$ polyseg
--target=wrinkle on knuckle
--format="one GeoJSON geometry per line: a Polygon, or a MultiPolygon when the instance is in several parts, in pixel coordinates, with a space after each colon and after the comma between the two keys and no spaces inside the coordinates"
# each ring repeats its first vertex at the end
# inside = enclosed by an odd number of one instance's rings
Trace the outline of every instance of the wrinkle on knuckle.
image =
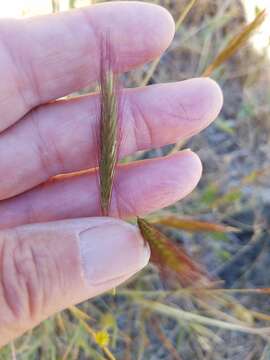
{"type": "Polygon", "coordinates": [[[57,137],[55,140],[54,136],[51,136],[51,152],[53,153],[53,157],[55,166],[54,175],[56,175],[60,172],[68,172],[67,168],[66,167],[65,157],[61,150],[60,149],[57,141],[57,137]]]}
{"type": "Polygon", "coordinates": [[[30,193],[26,193],[25,195],[24,202],[25,206],[24,207],[24,218],[23,216],[24,223],[31,224],[37,222],[39,217],[39,213],[36,209],[36,207],[30,195],[31,195],[30,193]]]}
{"type": "Polygon", "coordinates": [[[131,193],[127,194],[123,194],[123,192],[121,192],[121,187],[119,183],[119,182],[118,178],[115,183],[115,187],[113,191],[112,198],[113,212],[114,216],[121,218],[123,218],[126,216],[133,215],[131,216],[137,215],[136,202],[133,198],[131,193]]]}
{"type": "Polygon", "coordinates": [[[130,104],[130,108],[132,119],[133,125],[134,137],[136,140],[137,150],[138,150],[154,146],[155,143],[154,136],[151,126],[149,124],[149,120],[148,120],[144,110],[143,110],[139,104],[133,101],[133,102],[134,103],[130,104]]]}
{"type": "Polygon", "coordinates": [[[55,170],[54,168],[55,166],[51,159],[52,159],[51,150],[47,137],[42,128],[40,119],[42,116],[41,112],[43,111],[41,107],[33,110],[27,115],[32,124],[33,134],[35,140],[34,143],[34,150],[39,160],[40,168],[41,172],[44,174],[45,180],[49,178],[54,174],[55,170]]]}
{"type": "Polygon", "coordinates": [[[53,176],[63,172],[67,172],[66,164],[64,155],[61,150],[61,146],[54,133],[54,129],[51,129],[43,120],[44,116],[48,115],[48,111],[50,111],[46,105],[34,109],[28,114],[28,118],[29,118],[32,124],[33,133],[35,150],[38,157],[41,170],[44,174],[46,180],[53,176]]]}
{"type": "Polygon", "coordinates": [[[35,323],[38,317],[46,307],[50,297],[53,278],[52,273],[56,268],[49,259],[49,255],[44,249],[29,242],[16,230],[12,230],[9,236],[4,239],[2,247],[0,250],[1,254],[1,263],[0,290],[2,294],[3,307],[8,311],[10,319],[19,323],[28,324],[35,323]]]}
{"type": "Polygon", "coordinates": [[[35,105],[43,102],[43,100],[42,91],[40,86],[40,82],[38,78],[37,70],[36,70],[32,59],[28,57],[28,59],[27,63],[24,63],[24,72],[28,81],[31,85],[27,88],[30,89],[28,98],[32,100],[28,100],[32,106],[36,106],[35,105]]]}
{"type": "Polygon", "coordinates": [[[26,62],[22,60],[26,57],[23,52],[24,49],[20,45],[18,40],[15,43],[6,39],[17,39],[19,38],[13,34],[23,34],[24,37],[26,33],[22,27],[23,22],[18,23],[18,21],[14,20],[10,23],[10,19],[7,21],[1,20],[0,29],[0,45],[3,50],[3,54],[6,54],[7,63],[5,69],[11,74],[12,80],[9,85],[14,84],[13,93],[14,91],[13,97],[16,93],[21,100],[25,107],[25,111],[29,110],[38,103],[38,101],[36,77],[34,74],[33,69],[31,69],[31,62],[28,61],[26,62]]]}

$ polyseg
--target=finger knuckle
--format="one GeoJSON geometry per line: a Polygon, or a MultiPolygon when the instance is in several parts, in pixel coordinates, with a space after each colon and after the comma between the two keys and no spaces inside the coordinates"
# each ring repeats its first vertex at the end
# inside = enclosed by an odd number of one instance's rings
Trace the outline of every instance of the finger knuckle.
{"type": "Polygon", "coordinates": [[[8,318],[23,323],[34,322],[37,317],[43,310],[48,300],[52,281],[52,274],[48,260],[48,255],[45,248],[35,247],[25,239],[23,235],[14,230],[5,237],[0,251],[1,259],[1,265],[0,286],[2,294],[3,305],[6,310],[6,314],[9,314],[8,318]]]}

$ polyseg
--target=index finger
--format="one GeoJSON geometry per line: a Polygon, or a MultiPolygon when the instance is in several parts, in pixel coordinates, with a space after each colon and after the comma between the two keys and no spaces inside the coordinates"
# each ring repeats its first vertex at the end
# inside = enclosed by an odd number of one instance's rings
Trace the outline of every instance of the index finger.
{"type": "Polygon", "coordinates": [[[100,56],[99,42],[100,36],[110,30],[110,42],[117,59],[117,66],[120,71],[125,71],[142,64],[158,56],[167,48],[174,34],[174,24],[171,16],[164,8],[151,4],[136,2],[114,2],[95,5],[81,9],[55,15],[49,15],[23,20],[1,20],[0,25],[0,106],[1,112],[0,131],[2,131],[17,121],[30,110],[37,105],[59,98],[84,87],[97,79],[99,71],[100,56]]]}

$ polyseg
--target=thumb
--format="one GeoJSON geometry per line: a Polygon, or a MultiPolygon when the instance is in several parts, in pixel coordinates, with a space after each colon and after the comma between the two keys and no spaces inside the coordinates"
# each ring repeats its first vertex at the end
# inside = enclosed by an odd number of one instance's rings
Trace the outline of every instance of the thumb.
{"type": "Polygon", "coordinates": [[[22,226],[12,229],[0,231],[0,345],[2,346],[25,331],[31,328],[50,315],[71,305],[97,295],[120,284],[145,266],[149,259],[149,249],[144,243],[136,227],[115,218],[89,218],[22,226]]]}

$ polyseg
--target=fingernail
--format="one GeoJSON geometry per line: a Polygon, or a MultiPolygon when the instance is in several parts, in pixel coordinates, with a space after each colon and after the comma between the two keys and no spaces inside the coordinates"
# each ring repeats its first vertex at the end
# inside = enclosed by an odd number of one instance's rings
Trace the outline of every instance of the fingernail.
{"type": "Polygon", "coordinates": [[[117,221],[96,226],[80,233],[79,237],[80,251],[82,262],[83,272],[87,280],[90,285],[98,285],[109,282],[113,282],[113,280],[122,277],[128,277],[140,270],[148,263],[150,254],[148,246],[144,242],[137,228],[122,221],[117,221]]]}

